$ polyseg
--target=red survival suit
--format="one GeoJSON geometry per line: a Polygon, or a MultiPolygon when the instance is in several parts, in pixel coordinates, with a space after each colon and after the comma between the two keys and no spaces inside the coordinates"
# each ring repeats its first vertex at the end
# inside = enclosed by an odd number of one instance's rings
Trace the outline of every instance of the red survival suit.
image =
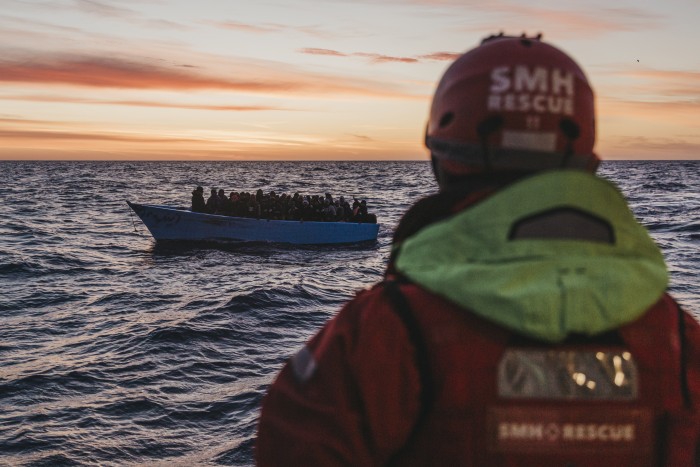
{"type": "MultiPolygon", "coordinates": [[[[592,466],[695,465],[700,433],[700,325],[665,294],[636,320],[594,336],[569,335],[564,341],[553,343],[531,338],[488,320],[410,281],[398,279],[391,261],[387,280],[357,295],[300,350],[283,369],[264,399],[255,455],[259,465],[339,465],[592,466]],[[597,399],[595,394],[606,383],[605,395],[597,399]]],[[[429,201],[406,215],[397,232],[398,243],[449,212],[436,207],[445,205],[444,194],[439,202],[429,201]]],[[[472,195],[467,204],[481,197],[472,195]]]]}

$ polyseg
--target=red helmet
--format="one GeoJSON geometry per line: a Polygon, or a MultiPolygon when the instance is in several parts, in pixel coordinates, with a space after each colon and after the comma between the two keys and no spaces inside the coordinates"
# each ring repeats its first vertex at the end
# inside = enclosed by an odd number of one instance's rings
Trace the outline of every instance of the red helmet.
{"type": "Polygon", "coordinates": [[[593,152],[595,133],[594,96],[582,69],[568,56],[557,48],[540,41],[540,35],[534,38],[506,36],[502,35],[485,38],[479,46],[467,52],[455,61],[444,74],[435,92],[426,133],[426,146],[430,149],[433,160],[441,170],[458,175],[472,172],[499,171],[529,172],[564,167],[595,171],[600,160],[593,152]]]}

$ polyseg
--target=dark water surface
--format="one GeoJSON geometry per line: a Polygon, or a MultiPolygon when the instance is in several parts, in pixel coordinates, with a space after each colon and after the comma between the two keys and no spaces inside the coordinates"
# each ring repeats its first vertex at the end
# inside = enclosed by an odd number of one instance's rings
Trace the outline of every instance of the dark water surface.
{"type": "MultiPolygon", "coordinates": [[[[324,163],[244,162],[0,162],[0,461],[4,465],[250,465],[259,405],[265,390],[285,360],[358,290],[380,280],[388,257],[392,230],[405,210],[413,201],[436,190],[428,162],[324,163]],[[156,245],[144,227],[129,211],[125,201],[188,206],[191,190],[199,184],[232,190],[294,192],[365,198],[382,225],[376,245],[334,247],[293,247],[261,245],[194,247],[156,245]]],[[[605,162],[600,173],[619,184],[641,222],[647,226],[665,253],[672,278],[671,289],[682,304],[699,317],[700,163],[696,162],[605,162]]]]}

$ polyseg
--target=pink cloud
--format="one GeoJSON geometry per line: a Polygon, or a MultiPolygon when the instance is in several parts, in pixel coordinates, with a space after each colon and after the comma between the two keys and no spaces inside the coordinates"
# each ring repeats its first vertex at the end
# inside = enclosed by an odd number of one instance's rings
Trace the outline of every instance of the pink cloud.
{"type": "Polygon", "coordinates": [[[420,60],[412,57],[400,57],[390,56],[372,53],[355,53],[351,55],[368,58],[373,62],[378,63],[396,62],[405,63],[416,63],[420,60]]]}

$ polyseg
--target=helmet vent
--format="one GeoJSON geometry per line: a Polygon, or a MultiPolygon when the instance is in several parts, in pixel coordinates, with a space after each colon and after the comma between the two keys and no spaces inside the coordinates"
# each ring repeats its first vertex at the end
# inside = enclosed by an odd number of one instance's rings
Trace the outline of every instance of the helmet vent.
{"type": "Polygon", "coordinates": [[[439,128],[444,128],[450,124],[454,119],[454,113],[452,112],[446,112],[441,118],[439,122],[439,128]]]}
{"type": "Polygon", "coordinates": [[[533,45],[533,41],[537,41],[538,42],[540,41],[542,37],[542,33],[539,33],[535,36],[531,37],[527,37],[525,33],[522,33],[520,37],[521,38],[520,42],[523,46],[527,47],[531,47],[533,45]]]}

